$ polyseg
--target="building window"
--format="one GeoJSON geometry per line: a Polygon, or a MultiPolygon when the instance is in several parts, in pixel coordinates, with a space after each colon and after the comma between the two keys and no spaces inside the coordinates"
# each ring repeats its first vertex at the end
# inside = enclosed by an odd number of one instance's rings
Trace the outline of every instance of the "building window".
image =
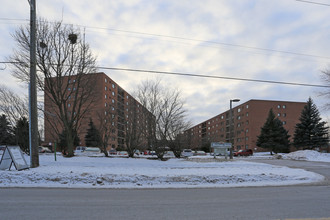
{"type": "Polygon", "coordinates": [[[281,122],[284,124],[282,125],[286,125],[286,121],[281,122]]]}
{"type": "Polygon", "coordinates": [[[105,83],[107,83],[107,79],[105,77],[105,83]]]}
{"type": "Polygon", "coordinates": [[[112,103],[115,103],[115,101],[116,100],[112,99],[112,103]]]}
{"type": "Polygon", "coordinates": [[[246,108],[249,108],[249,105],[246,105],[246,108]]]}
{"type": "Polygon", "coordinates": [[[246,133],[250,132],[249,131],[249,129],[246,129],[246,133]]]}
{"type": "Polygon", "coordinates": [[[221,115],[221,119],[224,119],[224,117],[225,116],[221,115]]]}
{"type": "Polygon", "coordinates": [[[238,116],[237,119],[240,120],[241,118],[241,116],[238,116]]]}
{"type": "Polygon", "coordinates": [[[276,107],[279,109],[282,107],[279,105],[276,107]]]}
{"type": "Polygon", "coordinates": [[[105,85],[105,91],[107,91],[107,87],[105,85]]]}
{"type": "Polygon", "coordinates": [[[68,107],[71,107],[71,104],[69,102],[68,107]]]}
{"type": "Polygon", "coordinates": [[[115,88],[115,86],[116,85],[112,84],[112,88],[115,88]]]}
{"type": "Polygon", "coordinates": [[[249,121],[246,121],[246,125],[250,124],[249,123],[249,121]]]}
{"type": "Polygon", "coordinates": [[[105,95],[105,99],[107,99],[107,95],[105,95]]]}
{"type": "Polygon", "coordinates": [[[285,117],[286,117],[286,113],[283,113],[282,116],[285,117]]]}
{"type": "Polygon", "coordinates": [[[281,113],[278,113],[278,117],[282,116],[281,115],[281,113]]]}
{"type": "Polygon", "coordinates": [[[285,109],[286,109],[286,105],[283,105],[282,108],[285,109]]]}
{"type": "Polygon", "coordinates": [[[112,95],[115,96],[115,92],[112,92],[112,95]]]}
{"type": "Polygon", "coordinates": [[[107,105],[107,103],[105,103],[105,108],[107,105]]]}
{"type": "Polygon", "coordinates": [[[237,112],[239,112],[237,113],[241,112],[241,108],[238,108],[237,112]]]}
{"type": "Polygon", "coordinates": [[[69,86],[68,91],[71,91],[71,88],[69,86]]]}

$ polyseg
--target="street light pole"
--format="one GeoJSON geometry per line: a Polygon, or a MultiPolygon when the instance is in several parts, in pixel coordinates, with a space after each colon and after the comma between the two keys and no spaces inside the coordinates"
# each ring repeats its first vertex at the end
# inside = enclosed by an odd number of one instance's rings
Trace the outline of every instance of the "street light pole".
{"type": "Polygon", "coordinates": [[[233,147],[234,141],[232,139],[232,116],[233,118],[232,113],[232,102],[238,102],[241,100],[239,99],[231,99],[230,101],[230,105],[229,120],[229,140],[232,145],[232,147],[230,149],[230,159],[233,159],[233,147]]]}
{"type": "Polygon", "coordinates": [[[30,73],[29,96],[29,134],[30,156],[30,168],[34,168],[39,166],[38,143],[38,120],[37,103],[36,80],[36,4],[35,0],[29,0],[30,8],[30,73]]]}

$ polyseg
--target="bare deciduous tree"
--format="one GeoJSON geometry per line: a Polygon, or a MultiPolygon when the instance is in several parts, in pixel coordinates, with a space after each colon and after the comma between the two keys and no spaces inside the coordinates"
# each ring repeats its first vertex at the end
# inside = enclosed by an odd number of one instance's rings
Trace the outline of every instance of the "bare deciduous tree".
{"type": "Polygon", "coordinates": [[[136,100],[132,99],[129,104],[127,110],[127,114],[125,126],[125,140],[126,148],[130,157],[134,157],[135,152],[138,150],[140,151],[144,149],[148,144],[147,132],[148,130],[148,118],[152,119],[153,121],[152,116],[145,107],[140,105],[136,100]]]}
{"type": "Polygon", "coordinates": [[[186,116],[187,111],[184,107],[184,102],[179,91],[167,87],[166,89],[161,86],[161,80],[156,80],[152,81],[148,80],[142,83],[138,88],[137,94],[137,98],[154,116],[155,127],[151,123],[148,127],[149,139],[151,142],[158,157],[162,159],[168,146],[178,158],[182,150],[183,145],[182,140],[183,142],[182,136],[183,132],[190,127],[190,123],[187,121],[186,116]]]}
{"type": "Polygon", "coordinates": [[[1,112],[6,115],[7,119],[12,127],[16,127],[16,123],[19,118],[28,117],[28,104],[26,99],[23,99],[16,94],[8,88],[2,85],[0,85],[0,112],[1,112]]]}
{"type": "MultiPolygon", "coordinates": [[[[89,109],[93,103],[93,83],[89,78],[90,74],[96,72],[95,64],[96,60],[84,38],[80,33],[80,29],[75,29],[71,26],[65,25],[60,22],[51,23],[44,20],[39,20],[37,27],[37,40],[38,44],[37,51],[37,82],[39,91],[44,91],[45,100],[49,100],[49,106],[46,102],[44,108],[45,124],[48,123],[55,129],[51,130],[58,136],[62,131],[66,131],[67,149],[68,156],[73,156],[73,147],[74,133],[78,130],[81,120],[89,109]]],[[[18,46],[14,53],[10,58],[10,61],[15,63],[15,68],[13,75],[18,79],[24,82],[29,82],[29,53],[30,49],[29,42],[29,27],[20,27],[13,35],[18,46]]]]}
{"type": "Polygon", "coordinates": [[[115,120],[116,114],[114,105],[109,105],[105,112],[101,111],[97,111],[97,122],[99,126],[98,127],[100,132],[102,145],[100,150],[104,153],[107,158],[109,155],[107,150],[110,145],[111,148],[115,148],[114,147],[111,143],[114,138],[116,137],[115,132],[116,132],[115,128],[116,128],[115,124],[115,120]]]}
{"type": "MultiPolygon", "coordinates": [[[[321,77],[322,81],[324,81],[326,85],[330,86],[330,67],[326,69],[321,72],[321,77]]],[[[330,89],[327,90],[323,92],[321,92],[321,95],[324,96],[329,99],[330,97],[330,89]]],[[[328,110],[330,109],[330,103],[326,103],[324,107],[328,110]]]]}

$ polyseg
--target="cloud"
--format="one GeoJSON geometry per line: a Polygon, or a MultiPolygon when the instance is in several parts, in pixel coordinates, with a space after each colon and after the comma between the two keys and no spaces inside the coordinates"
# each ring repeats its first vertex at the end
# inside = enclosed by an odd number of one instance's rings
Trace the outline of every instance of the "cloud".
{"type": "MultiPolygon", "coordinates": [[[[328,42],[330,23],[329,8],[293,1],[282,0],[274,1],[251,0],[247,1],[206,0],[202,1],[129,0],[115,1],[55,0],[53,1],[37,1],[38,15],[51,20],[61,20],[65,23],[85,26],[86,39],[97,56],[99,65],[109,67],[119,67],[221,76],[317,84],[322,84],[319,71],[328,66],[329,60],[323,57],[329,57],[330,46],[328,42]],[[321,57],[305,56],[297,54],[313,54],[321,57]],[[295,53],[283,53],[279,51],[287,51],[295,53]],[[261,50],[266,47],[273,50],[261,50]]],[[[308,87],[281,85],[219,79],[213,79],[167,75],[162,75],[163,84],[179,88],[187,101],[186,105],[189,111],[189,117],[196,124],[227,110],[231,98],[240,98],[243,102],[252,99],[266,99],[275,100],[306,101],[309,96],[313,96],[315,103],[321,106],[327,101],[317,95],[321,89],[308,87]]],[[[142,80],[153,77],[158,74],[100,70],[105,72],[127,91],[131,93],[135,90],[135,86],[142,80]]],[[[17,1],[4,0],[0,12],[4,16],[10,18],[29,18],[29,7],[27,1],[25,6],[14,7],[17,1]]],[[[11,54],[14,43],[9,34],[18,25],[5,22],[0,25],[2,34],[0,44],[2,58],[11,54]]],[[[9,72],[2,72],[14,87],[9,72]]]]}

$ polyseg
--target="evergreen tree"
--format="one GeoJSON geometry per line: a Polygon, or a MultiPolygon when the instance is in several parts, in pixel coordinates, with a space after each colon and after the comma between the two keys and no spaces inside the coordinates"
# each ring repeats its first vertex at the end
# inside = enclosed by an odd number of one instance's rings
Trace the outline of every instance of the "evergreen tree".
{"type": "Polygon", "coordinates": [[[277,153],[282,152],[289,152],[290,143],[289,139],[290,135],[288,135],[288,131],[283,127],[283,123],[277,118],[276,118],[274,113],[272,109],[270,109],[267,119],[264,125],[261,129],[261,133],[258,137],[256,145],[259,147],[266,148],[264,149],[269,149],[271,153],[273,152],[277,153]]]}
{"type": "Polygon", "coordinates": [[[22,117],[16,123],[15,131],[15,135],[17,143],[20,147],[22,151],[28,154],[29,154],[30,151],[29,146],[29,123],[27,119],[28,118],[22,117]]]}
{"type": "Polygon", "coordinates": [[[11,127],[9,122],[7,119],[6,115],[2,114],[0,117],[0,145],[14,145],[15,143],[15,141],[12,127],[11,127]]]}
{"type": "Polygon", "coordinates": [[[102,141],[101,136],[99,131],[95,126],[92,120],[90,120],[89,124],[89,128],[87,130],[87,134],[85,136],[85,143],[87,147],[101,147],[102,145],[102,141]]]}
{"type": "Polygon", "coordinates": [[[316,106],[311,98],[309,98],[306,105],[305,105],[303,110],[299,119],[300,123],[297,124],[295,128],[294,141],[294,146],[298,148],[301,147],[306,149],[311,149],[322,146],[327,145],[329,140],[328,133],[329,127],[326,126],[326,122],[322,122],[319,112],[316,106]]]}

